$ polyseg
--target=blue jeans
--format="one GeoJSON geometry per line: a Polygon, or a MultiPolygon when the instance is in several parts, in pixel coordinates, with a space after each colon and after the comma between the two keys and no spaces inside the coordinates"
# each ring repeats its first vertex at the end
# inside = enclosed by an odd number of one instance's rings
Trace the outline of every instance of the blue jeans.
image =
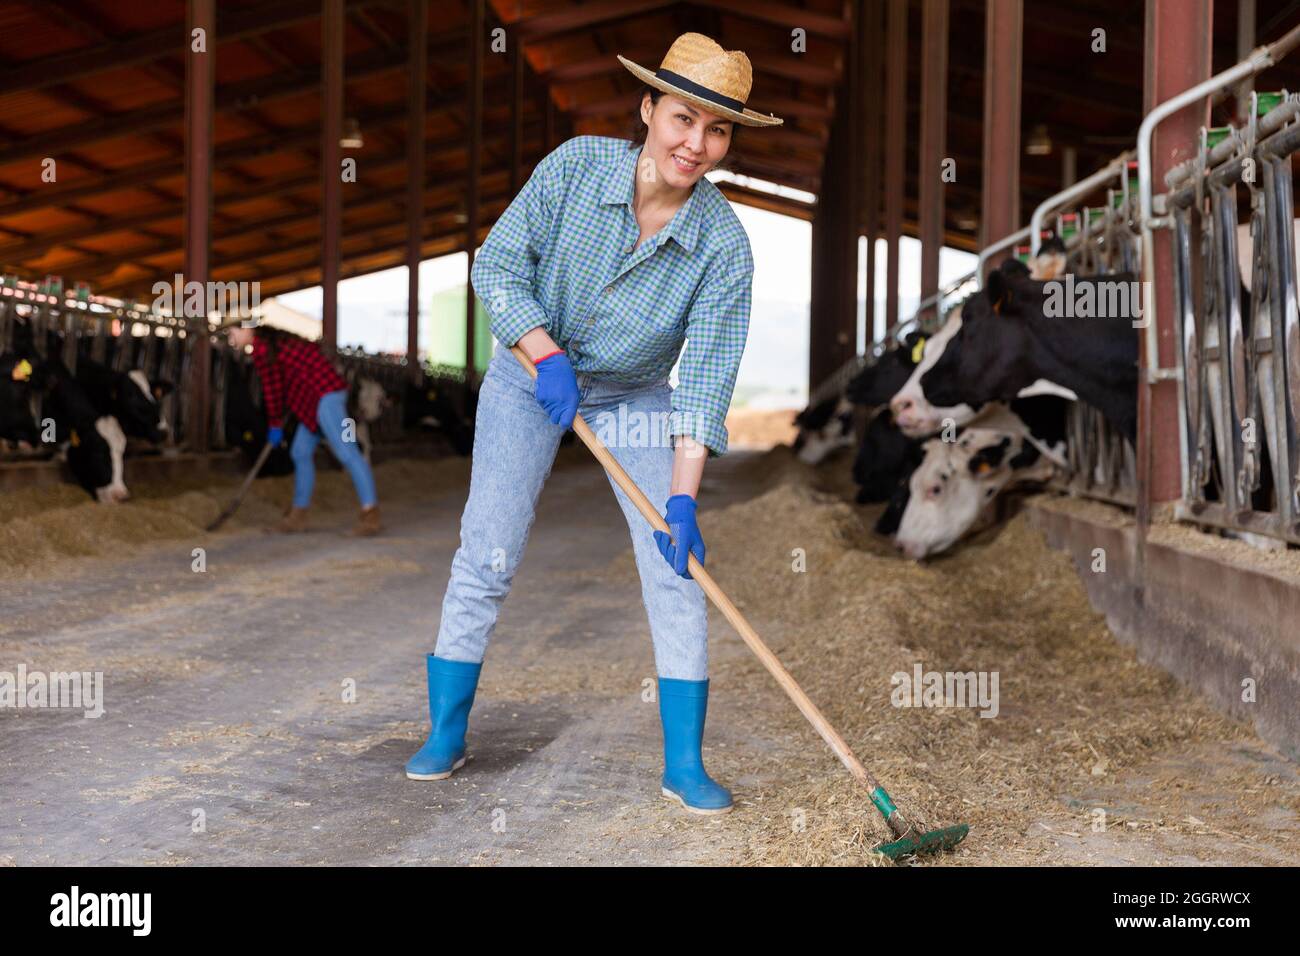
{"type": "MultiPolygon", "coordinates": [[[[550,472],[564,429],[552,423],[535,398],[535,383],[509,350],[503,347],[495,353],[482,380],[477,409],[469,495],[461,520],[460,545],[453,558],[450,580],[443,601],[435,655],[448,660],[481,663],[500,611],[524,552],[541,489],[550,472]]],[[[674,452],[666,432],[672,392],[667,380],[633,386],[579,372],[580,413],[651,502],[661,510],[670,494],[674,452]]],[[[707,621],[705,595],[696,582],[675,575],[659,551],[650,525],[610,477],[610,483],[628,524],[650,626],[658,675],[677,679],[702,681],[707,675],[707,621]]],[[[608,530],[590,524],[577,530],[580,535],[604,536],[608,530]]]]}
{"type": "Polygon", "coordinates": [[[344,437],[344,421],[347,417],[347,390],[340,390],[323,395],[319,402],[317,412],[319,433],[314,433],[301,424],[297,428],[289,451],[295,466],[293,507],[306,508],[311,502],[315,480],[314,454],[323,434],[335,457],[348,472],[355,487],[362,507],[369,508],[377,503],[375,483],[370,467],[360,452],[355,435],[355,422],[351,441],[344,437]]]}

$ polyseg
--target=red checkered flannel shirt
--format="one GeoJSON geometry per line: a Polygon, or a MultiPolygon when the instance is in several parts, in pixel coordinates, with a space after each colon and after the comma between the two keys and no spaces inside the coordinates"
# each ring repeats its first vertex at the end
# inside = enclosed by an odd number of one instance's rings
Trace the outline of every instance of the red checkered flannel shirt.
{"type": "Polygon", "coordinates": [[[254,340],[253,359],[263,390],[265,411],[269,428],[282,426],[285,408],[292,412],[303,425],[313,432],[318,431],[317,410],[320,399],[327,393],[347,389],[347,383],[338,373],[316,344],[301,339],[286,339],[280,343],[274,362],[266,343],[259,338],[254,340]]]}

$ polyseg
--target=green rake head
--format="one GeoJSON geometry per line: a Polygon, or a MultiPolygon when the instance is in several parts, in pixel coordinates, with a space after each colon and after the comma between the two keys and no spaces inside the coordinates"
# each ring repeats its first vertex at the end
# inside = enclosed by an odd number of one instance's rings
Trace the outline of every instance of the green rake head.
{"type": "Polygon", "coordinates": [[[945,851],[955,847],[968,835],[969,827],[966,823],[920,833],[911,832],[899,839],[876,847],[875,852],[882,854],[892,860],[896,860],[906,856],[945,851]]]}

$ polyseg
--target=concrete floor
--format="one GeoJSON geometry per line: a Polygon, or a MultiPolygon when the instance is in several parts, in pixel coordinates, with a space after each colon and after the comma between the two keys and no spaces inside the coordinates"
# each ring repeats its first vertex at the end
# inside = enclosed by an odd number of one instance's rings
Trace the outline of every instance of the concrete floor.
{"type": "MultiPolygon", "coordinates": [[[[153,546],[116,563],[89,559],[47,584],[6,595],[0,669],[104,671],[106,714],[95,720],[67,710],[0,710],[0,864],[327,864],[724,862],[730,851],[701,828],[600,838],[621,809],[658,800],[659,745],[657,707],[641,700],[642,681],[654,676],[648,629],[636,586],[592,588],[582,582],[628,546],[626,526],[603,473],[573,447],[565,451],[545,490],[527,555],[502,615],[470,726],[471,761],[465,770],[441,784],[407,781],[401,768],[428,728],[422,661],[432,647],[466,488],[386,509],[386,536],[353,541],[329,526],[295,538],[246,532],[153,546]],[[589,664],[592,679],[553,691],[528,687],[551,678],[549,660],[589,664]],[[191,570],[193,546],[207,547],[207,572],[191,570]]],[[[746,455],[737,453],[710,464],[703,494],[713,508],[754,492],[739,478],[746,455]]],[[[710,745],[727,746],[743,735],[743,719],[711,721],[710,745]]],[[[714,653],[746,653],[720,619],[714,619],[714,653]]]]}

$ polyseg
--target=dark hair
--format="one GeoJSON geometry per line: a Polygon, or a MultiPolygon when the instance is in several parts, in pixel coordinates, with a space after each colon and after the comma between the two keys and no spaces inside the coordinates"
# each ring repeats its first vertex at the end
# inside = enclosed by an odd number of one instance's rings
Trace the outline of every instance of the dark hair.
{"type": "MultiPolygon", "coordinates": [[[[663,90],[644,84],[637,95],[629,138],[632,142],[629,149],[636,149],[645,144],[647,127],[640,113],[640,108],[646,94],[650,94],[652,105],[656,105],[664,94],[663,90]]],[[[731,136],[727,154],[713,169],[733,170],[732,162],[740,124],[732,122],[731,136]]]]}
{"type": "Polygon", "coordinates": [[[310,341],[303,337],[287,330],[272,326],[264,325],[257,325],[254,331],[255,337],[266,344],[270,359],[274,362],[278,355],[279,347],[284,343],[291,340],[310,341]]]}

